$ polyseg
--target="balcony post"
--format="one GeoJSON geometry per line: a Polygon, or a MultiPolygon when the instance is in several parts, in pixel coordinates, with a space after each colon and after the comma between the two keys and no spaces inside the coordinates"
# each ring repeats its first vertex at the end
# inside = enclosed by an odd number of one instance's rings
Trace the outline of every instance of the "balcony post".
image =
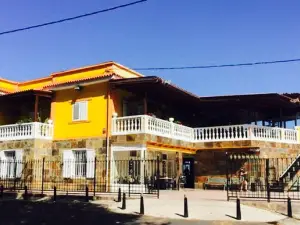
{"type": "Polygon", "coordinates": [[[37,122],[33,122],[32,125],[32,132],[33,138],[37,138],[39,133],[39,123],[37,122]]]}
{"type": "Polygon", "coordinates": [[[173,121],[174,123],[174,118],[170,117],[172,118],[169,118],[169,122],[171,123],[171,126],[170,130],[171,128],[170,133],[170,137],[173,138],[174,136],[174,125],[173,121]]]}
{"type": "Polygon", "coordinates": [[[285,139],[285,129],[283,128],[281,128],[281,140],[279,141],[283,142],[285,139]]]}
{"type": "Polygon", "coordinates": [[[112,133],[117,132],[116,128],[117,128],[116,124],[116,120],[118,115],[115,111],[112,115],[113,116],[112,121],[112,133]]]}
{"type": "Polygon", "coordinates": [[[248,136],[249,140],[252,140],[254,138],[253,127],[254,126],[249,125],[248,128],[248,132],[249,138],[248,136]]]}
{"type": "Polygon", "coordinates": [[[141,132],[143,133],[147,133],[148,131],[149,117],[146,115],[145,115],[141,117],[141,132]]]}

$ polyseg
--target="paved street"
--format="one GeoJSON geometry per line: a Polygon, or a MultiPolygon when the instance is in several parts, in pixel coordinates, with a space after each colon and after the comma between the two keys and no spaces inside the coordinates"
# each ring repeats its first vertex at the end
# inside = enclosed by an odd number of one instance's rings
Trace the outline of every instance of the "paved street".
{"type": "MultiPolygon", "coordinates": [[[[101,224],[108,225],[112,224],[139,225],[227,225],[231,224],[235,225],[239,225],[243,224],[248,225],[266,225],[269,223],[247,223],[231,221],[207,221],[185,220],[153,217],[145,216],[141,217],[136,214],[131,215],[114,213],[102,206],[89,203],[75,202],[58,202],[54,203],[50,202],[29,202],[20,200],[16,201],[8,200],[10,201],[0,201],[0,225],[64,225],[68,224],[77,225],[96,225],[101,224]]],[[[294,225],[294,223],[285,223],[279,225],[294,225]]]]}
{"type": "MultiPolygon", "coordinates": [[[[195,191],[190,191],[185,191],[161,192],[160,199],[154,198],[145,198],[144,202],[145,208],[145,215],[164,218],[181,219],[183,218],[184,206],[183,200],[185,195],[187,196],[189,209],[189,218],[185,220],[203,220],[232,221],[236,221],[236,202],[227,202],[224,197],[225,192],[217,191],[203,191],[199,190],[195,191]]],[[[242,217],[242,221],[255,222],[272,222],[284,219],[285,216],[265,210],[243,205],[241,205],[242,217]]],[[[108,208],[117,213],[133,214],[139,212],[140,199],[127,200],[127,206],[126,210],[120,210],[121,203],[102,201],[96,201],[95,204],[107,204],[108,208]]]]}
{"type": "Polygon", "coordinates": [[[113,224],[140,225],[222,225],[236,224],[255,225],[261,224],[288,225],[299,225],[300,221],[288,219],[285,216],[264,210],[242,205],[242,221],[235,221],[235,202],[227,202],[224,197],[226,197],[226,193],[222,191],[214,191],[188,190],[184,191],[161,192],[160,200],[154,197],[145,197],[145,216],[138,215],[139,207],[139,199],[127,200],[127,210],[124,211],[118,208],[122,205],[111,200],[100,200],[89,203],[84,203],[73,199],[80,199],[77,197],[67,200],[60,197],[55,204],[45,197],[45,201],[32,202],[20,200],[8,200],[0,201],[0,225],[20,225],[18,224],[38,225],[42,224],[47,225],[53,224],[58,225],[70,224],[75,225],[113,224]],[[188,219],[182,218],[183,210],[183,198],[184,194],[188,197],[190,217],[188,219]]]}

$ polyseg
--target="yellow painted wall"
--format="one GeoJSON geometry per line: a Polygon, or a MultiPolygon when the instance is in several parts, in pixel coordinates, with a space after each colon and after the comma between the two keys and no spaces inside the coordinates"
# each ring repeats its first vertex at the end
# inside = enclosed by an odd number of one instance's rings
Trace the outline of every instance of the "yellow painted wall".
{"type": "Polygon", "coordinates": [[[55,94],[54,101],[52,104],[52,113],[51,113],[54,125],[54,139],[58,140],[63,139],[81,138],[105,136],[102,130],[106,128],[107,118],[107,102],[106,97],[108,85],[108,82],[102,83],[86,86],[79,92],[72,89],[57,91],[55,94]],[[74,122],[72,120],[72,101],[79,101],[82,100],[88,100],[88,121],[74,122]]]}
{"type": "Polygon", "coordinates": [[[26,82],[20,83],[19,86],[19,90],[23,90],[38,89],[42,89],[44,86],[52,84],[52,77],[48,77],[40,79],[39,79],[26,82]]]}
{"type": "Polygon", "coordinates": [[[0,78],[0,89],[2,89],[13,92],[16,91],[17,91],[17,83],[3,79],[0,78]]]}

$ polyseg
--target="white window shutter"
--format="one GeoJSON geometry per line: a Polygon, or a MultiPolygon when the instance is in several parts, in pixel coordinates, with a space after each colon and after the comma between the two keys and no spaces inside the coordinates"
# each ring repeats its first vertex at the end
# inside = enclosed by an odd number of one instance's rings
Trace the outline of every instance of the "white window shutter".
{"type": "Polygon", "coordinates": [[[87,116],[88,112],[87,110],[88,106],[87,108],[88,102],[86,101],[82,101],[84,102],[80,102],[80,120],[87,120],[87,116]]]}
{"type": "Polygon", "coordinates": [[[70,178],[75,176],[75,162],[74,155],[72,150],[64,150],[63,153],[63,177],[66,178],[70,178]]]}
{"type": "Polygon", "coordinates": [[[73,114],[73,118],[71,118],[75,121],[80,119],[80,112],[79,114],[80,110],[80,106],[78,102],[75,102],[72,106],[73,114]]]}
{"type": "Polygon", "coordinates": [[[94,178],[94,173],[95,173],[94,169],[95,161],[95,150],[88,150],[86,151],[87,159],[87,170],[86,177],[89,178],[94,178]]]}
{"type": "Polygon", "coordinates": [[[1,159],[0,166],[0,178],[6,178],[7,174],[7,166],[8,166],[7,162],[7,158],[5,157],[5,153],[4,151],[0,151],[0,161],[1,159]]]}
{"type": "Polygon", "coordinates": [[[16,170],[16,178],[20,178],[22,177],[23,165],[23,150],[15,150],[15,154],[16,170]]]}

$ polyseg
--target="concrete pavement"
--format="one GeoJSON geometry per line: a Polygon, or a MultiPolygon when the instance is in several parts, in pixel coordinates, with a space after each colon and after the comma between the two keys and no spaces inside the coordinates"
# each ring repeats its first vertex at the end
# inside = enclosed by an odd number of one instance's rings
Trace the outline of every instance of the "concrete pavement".
{"type": "MultiPolygon", "coordinates": [[[[183,190],[181,191],[165,191],[160,193],[160,199],[154,198],[144,198],[145,211],[145,215],[162,218],[179,219],[183,219],[182,215],[184,211],[183,204],[184,195],[186,195],[188,199],[189,213],[189,217],[185,220],[226,221],[236,221],[235,217],[236,215],[236,202],[226,202],[226,192],[214,191],[203,191],[183,190]]],[[[242,217],[242,221],[255,222],[272,222],[282,220],[286,218],[285,216],[265,210],[249,206],[241,205],[242,217]]],[[[139,199],[133,199],[131,200],[127,200],[127,206],[126,210],[120,210],[121,203],[119,203],[108,201],[95,201],[94,204],[105,204],[112,211],[117,213],[136,214],[139,212],[140,203],[139,199]]]]}

